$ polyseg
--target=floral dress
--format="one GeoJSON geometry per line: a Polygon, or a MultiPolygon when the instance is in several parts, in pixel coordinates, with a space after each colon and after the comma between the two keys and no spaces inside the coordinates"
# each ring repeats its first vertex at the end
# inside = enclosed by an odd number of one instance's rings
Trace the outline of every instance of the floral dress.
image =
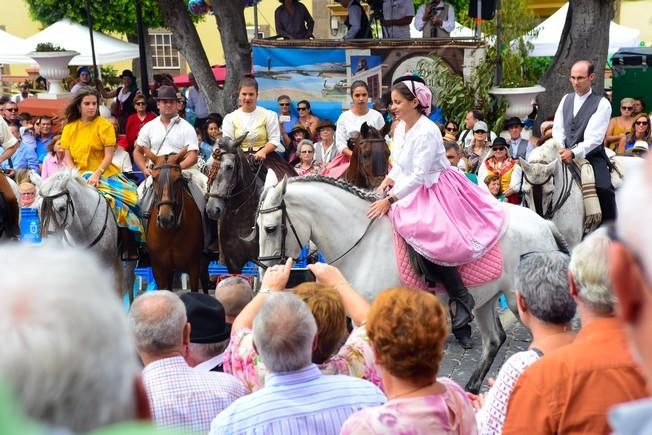
{"type": "MultiPolygon", "coordinates": [[[[319,365],[320,371],[324,374],[334,374],[347,375],[368,380],[383,390],[382,381],[375,367],[373,352],[364,325],[354,329],[341,349],[325,362],[319,365]]],[[[233,335],[224,355],[224,372],[233,375],[239,379],[253,392],[263,387],[267,370],[261,356],[256,351],[253,344],[253,334],[251,329],[242,328],[233,335]]]]}
{"type": "Polygon", "coordinates": [[[299,176],[316,175],[320,173],[323,167],[322,163],[315,160],[314,159],[309,168],[303,168],[301,163],[295,164],[294,168],[298,175],[299,176]]]}

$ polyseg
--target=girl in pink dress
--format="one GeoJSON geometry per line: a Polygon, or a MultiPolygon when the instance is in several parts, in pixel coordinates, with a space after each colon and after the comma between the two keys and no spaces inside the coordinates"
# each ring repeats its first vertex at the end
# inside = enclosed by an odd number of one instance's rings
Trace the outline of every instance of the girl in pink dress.
{"type": "Polygon", "coordinates": [[[487,192],[469,181],[463,174],[451,167],[446,157],[440,130],[427,116],[430,112],[432,94],[421,78],[410,74],[395,80],[391,94],[394,111],[399,121],[393,136],[395,164],[377,190],[381,193],[389,192],[387,197],[372,203],[368,215],[372,219],[388,213],[395,229],[422,258],[427,281],[441,281],[448,292],[453,330],[459,330],[473,320],[472,312],[475,302],[461,280],[457,267],[480,258],[498,242],[506,228],[505,212],[501,205],[487,192]]]}
{"type": "Polygon", "coordinates": [[[60,140],[61,136],[57,134],[48,144],[48,153],[44,159],[41,171],[41,180],[44,181],[51,176],[65,168],[64,159],[64,152],[61,147],[60,140]]]}

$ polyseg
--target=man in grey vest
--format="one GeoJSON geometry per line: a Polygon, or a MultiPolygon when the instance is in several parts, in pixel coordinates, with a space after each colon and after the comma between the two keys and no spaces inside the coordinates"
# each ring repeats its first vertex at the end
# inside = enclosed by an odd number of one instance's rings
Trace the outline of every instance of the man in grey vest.
{"type": "Polygon", "coordinates": [[[514,159],[522,158],[526,161],[534,146],[527,140],[523,139],[521,135],[524,125],[518,117],[512,117],[507,120],[504,125],[504,129],[508,131],[510,136],[509,141],[509,154],[514,159]]]}
{"type": "Polygon", "coordinates": [[[432,0],[421,5],[418,9],[414,20],[414,24],[416,29],[423,32],[423,38],[449,38],[451,33],[455,27],[455,12],[453,6],[441,0],[432,0]]]}
{"type": "Polygon", "coordinates": [[[610,163],[604,149],[603,143],[611,114],[611,106],[607,99],[592,92],[591,86],[595,76],[593,62],[582,60],[575,63],[571,69],[570,80],[575,92],[567,94],[563,97],[556,112],[553,125],[553,138],[563,144],[564,148],[560,152],[560,157],[563,162],[569,163],[574,159],[587,159],[593,168],[595,176],[595,185],[602,212],[602,222],[615,220],[616,214],[615,192],[610,179],[610,163]]]}

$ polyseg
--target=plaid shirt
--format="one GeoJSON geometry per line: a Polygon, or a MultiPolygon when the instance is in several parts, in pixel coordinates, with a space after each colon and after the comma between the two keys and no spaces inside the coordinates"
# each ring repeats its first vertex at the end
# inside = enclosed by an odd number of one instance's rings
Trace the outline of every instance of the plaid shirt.
{"type": "Polygon", "coordinates": [[[238,398],[248,393],[246,387],[233,376],[221,373],[213,372],[204,373],[190,368],[181,356],[163,358],[146,366],[143,371],[143,380],[151,405],[154,423],[159,426],[173,426],[190,432],[205,433],[209,431],[211,421],[222,411],[238,398]]]}

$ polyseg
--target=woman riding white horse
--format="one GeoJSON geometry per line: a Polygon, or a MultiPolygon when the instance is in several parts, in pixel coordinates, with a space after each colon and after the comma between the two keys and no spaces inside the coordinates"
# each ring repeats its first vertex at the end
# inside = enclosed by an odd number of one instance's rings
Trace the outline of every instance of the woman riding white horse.
{"type": "Polygon", "coordinates": [[[394,112],[400,121],[393,136],[396,161],[392,169],[377,190],[382,193],[388,192],[388,196],[373,203],[368,212],[368,218],[377,218],[388,212],[395,229],[415,251],[423,257],[423,266],[428,281],[441,281],[448,292],[453,331],[466,326],[473,318],[472,312],[475,302],[462,281],[456,267],[480,258],[496,244],[506,229],[505,212],[490,194],[468,181],[465,176],[451,167],[446,155],[439,129],[427,116],[431,109],[432,94],[421,78],[410,74],[395,80],[391,94],[394,112]]]}

